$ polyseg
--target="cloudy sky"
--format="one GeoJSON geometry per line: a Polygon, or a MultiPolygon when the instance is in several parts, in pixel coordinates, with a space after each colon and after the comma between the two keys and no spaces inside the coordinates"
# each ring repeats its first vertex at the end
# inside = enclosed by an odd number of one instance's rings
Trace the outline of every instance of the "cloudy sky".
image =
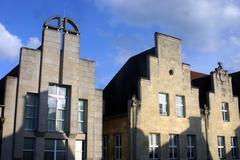
{"type": "Polygon", "coordinates": [[[35,48],[41,44],[42,24],[49,16],[56,15],[68,16],[77,22],[81,31],[81,46],[80,57],[95,60],[97,63],[97,88],[103,88],[107,84],[129,57],[154,46],[153,35],[155,31],[178,37],[182,40],[182,47],[183,61],[190,64],[192,70],[208,73],[216,67],[218,61],[223,62],[225,68],[230,72],[240,71],[240,0],[138,0],[40,0],[36,1],[30,0],[0,0],[0,77],[2,77],[18,63],[19,53],[19,49],[23,46],[35,48]]]}

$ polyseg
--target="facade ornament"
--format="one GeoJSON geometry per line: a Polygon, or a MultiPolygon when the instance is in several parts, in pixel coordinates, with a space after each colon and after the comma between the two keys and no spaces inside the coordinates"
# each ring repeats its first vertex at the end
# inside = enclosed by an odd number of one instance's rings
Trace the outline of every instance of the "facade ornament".
{"type": "Polygon", "coordinates": [[[228,74],[226,69],[225,71],[223,68],[223,63],[222,62],[218,62],[218,67],[216,68],[215,69],[217,79],[221,81],[221,82],[225,82],[228,78],[228,74]]]}
{"type": "Polygon", "coordinates": [[[136,107],[140,105],[140,103],[135,94],[134,94],[131,100],[131,105],[132,107],[136,107]]]}

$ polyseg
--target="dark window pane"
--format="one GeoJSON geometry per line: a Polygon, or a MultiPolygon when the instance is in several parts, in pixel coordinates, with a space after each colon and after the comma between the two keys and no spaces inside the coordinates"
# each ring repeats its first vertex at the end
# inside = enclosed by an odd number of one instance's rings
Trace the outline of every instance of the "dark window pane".
{"type": "Polygon", "coordinates": [[[44,152],[44,160],[54,160],[54,152],[44,152]]]}
{"type": "Polygon", "coordinates": [[[24,149],[34,149],[34,139],[32,138],[24,138],[24,149]]]}
{"type": "Polygon", "coordinates": [[[56,157],[57,160],[65,160],[66,159],[65,152],[57,152],[56,157]]]}
{"type": "Polygon", "coordinates": [[[64,143],[66,143],[65,140],[57,140],[57,150],[65,150],[65,148],[66,144],[64,143]]]}
{"type": "Polygon", "coordinates": [[[23,160],[33,160],[34,158],[34,152],[28,151],[24,151],[23,154],[23,160]]]}
{"type": "Polygon", "coordinates": [[[54,140],[53,140],[47,139],[49,140],[45,140],[45,150],[54,150],[54,140]]]}

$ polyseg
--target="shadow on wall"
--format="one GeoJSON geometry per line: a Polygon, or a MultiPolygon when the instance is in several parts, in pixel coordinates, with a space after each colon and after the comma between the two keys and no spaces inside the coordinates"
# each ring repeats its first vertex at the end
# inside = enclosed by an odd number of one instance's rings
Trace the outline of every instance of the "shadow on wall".
{"type": "MultiPolygon", "coordinates": [[[[211,153],[209,153],[208,158],[207,157],[207,142],[205,138],[205,133],[201,132],[205,130],[206,129],[202,128],[201,122],[201,118],[199,117],[190,117],[189,120],[189,128],[188,128],[184,131],[180,133],[175,132],[171,133],[162,134],[161,132],[156,134],[160,134],[160,141],[161,147],[159,151],[160,157],[164,160],[169,159],[170,153],[169,154],[170,148],[170,141],[169,143],[170,135],[168,134],[173,134],[178,135],[178,140],[175,141],[176,144],[179,144],[179,150],[175,150],[175,156],[178,155],[181,157],[176,159],[182,159],[187,160],[188,151],[187,148],[187,136],[190,135],[195,135],[196,141],[195,140],[196,148],[196,156],[198,160],[209,159],[209,160],[213,159],[211,153]]],[[[136,151],[136,159],[139,160],[144,160],[149,159],[150,154],[149,153],[149,135],[145,135],[142,130],[138,129],[137,128],[137,133],[136,140],[137,138],[136,151]]],[[[175,129],[171,129],[169,130],[173,130],[175,129]]],[[[217,145],[216,148],[217,150],[217,145]]]]}
{"type": "MultiPolygon", "coordinates": [[[[20,128],[14,133],[8,129],[14,126],[6,126],[6,123],[14,118],[14,116],[6,116],[3,124],[1,124],[1,150],[0,154],[1,160],[32,160],[33,156],[35,160],[54,160],[54,147],[59,151],[56,155],[56,160],[74,160],[75,158],[71,148],[70,143],[68,143],[69,133],[70,120],[69,119],[66,126],[68,131],[67,133],[53,132],[28,131],[26,131],[25,126],[27,125],[24,117],[25,117],[29,114],[34,113],[37,115],[37,121],[34,122],[37,124],[41,121],[45,121],[47,125],[48,112],[48,105],[42,106],[47,108],[40,108],[46,111],[46,116],[39,116],[39,106],[37,110],[31,109],[26,110],[26,95],[24,98],[24,110],[22,122],[23,122],[20,128]],[[51,140],[55,140],[59,140],[55,142],[51,140]],[[46,140],[50,140],[46,143],[45,144],[46,140]],[[65,142],[61,140],[66,140],[66,144],[65,142]],[[47,152],[44,150],[48,150],[47,152]],[[4,135],[7,134],[7,136],[4,135]]],[[[48,96],[48,91],[37,94],[44,97],[48,96]]],[[[49,115],[55,118],[54,112],[49,115]]],[[[68,118],[71,112],[67,112],[68,118]]],[[[6,109],[5,109],[6,112],[12,112],[6,109]]],[[[28,125],[33,125],[29,121],[28,125]]],[[[35,126],[39,128],[39,124],[35,126]]],[[[45,130],[48,130],[46,125],[45,130]]],[[[17,107],[22,107],[21,105],[17,107]]],[[[75,144],[75,138],[74,141],[75,144]]],[[[16,113],[19,114],[21,113],[16,113]]]]}

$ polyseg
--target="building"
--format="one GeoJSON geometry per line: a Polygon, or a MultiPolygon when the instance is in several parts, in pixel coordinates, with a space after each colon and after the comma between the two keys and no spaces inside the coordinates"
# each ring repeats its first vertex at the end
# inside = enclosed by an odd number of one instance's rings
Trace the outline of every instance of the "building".
{"type": "Polygon", "coordinates": [[[76,23],[72,19],[55,16],[46,20],[43,27],[43,31],[42,44],[38,49],[22,48],[20,52],[20,59],[19,64],[0,81],[0,102],[2,110],[1,139],[1,159],[4,160],[65,160],[81,160],[85,159],[92,160],[100,160],[102,157],[102,91],[95,88],[95,62],[80,58],[80,31],[76,23]]]}
{"type": "MultiPolygon", "coordinates": [[[[239,154],[238,149],[240,144],[239,119],[239,108],[237,95],[240,95],[239,89],[237,94],[234,89],[236,83],[232,84],[231,74],[224,70],[221,62],[216,69],[208,75],[196,72],[190,70],[190,65],[183,63],[181,55],[181,40],[177,38],[159,33],[155,33],[155,46],[145,51],[130,58],[108,84],[103,91],[104,107],[103,134],[103,159],[128,160],[143,160],[150,159],[154,160],[163,159],[186,159],[190,160],[217,159],[239,159],[239,154]]],[[[238,82],[240,75],[234,80],[238,82]]]]}

